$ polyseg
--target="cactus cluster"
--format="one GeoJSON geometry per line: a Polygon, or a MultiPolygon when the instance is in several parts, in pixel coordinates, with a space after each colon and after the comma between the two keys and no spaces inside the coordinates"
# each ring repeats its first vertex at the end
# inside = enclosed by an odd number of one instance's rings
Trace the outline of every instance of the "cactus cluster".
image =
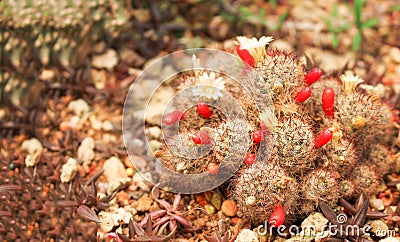
{"type": "MultiPolygon", "coordinates": [[[[348,74],[340,76],[330,75],[322,75],[322,71],[317,68],[307,71],[306,67],[294,53],[278,50],[266,50],[266,45],[273,39],[265,36],[258,40],[254,38],[238,37],[237,53],[242,60],[254,69],[264,79],[256,85],[265,93],[269,93],[274,103],[274,112],[258,110],[251,96],[245,94],[227,77],[218,73],[214,79],[221,78],[225,81],[223,86],[214,85],[214,92],[223,89],[234,97],[245,112],[250,136],[255,132],[263,131],[263,140],[273,140],[274,144],[271,155],[264,155],[258,136],[250,140],[248,154],[239,169],[229,181],[230,195],[235,200],[242,214],[256,224],[268,221],[276,206],[281,206],[285,209],[286,222],[290,223],[295,215],[306,214],[316,209],[320,201],[333,206],[340,197],[352,197],[361,193],[368,195],[374,193],[383,181],[383,175],[391,171],[395,159],[390,150],[396,131],[392,107],[373,91],[373,86],[359,85],[364,81],[357,76],[348,74]]],[[[193,106],[182,115],[180,133],[192,137],[197,130],[207,131],[215,147],[229,147],[232,141],[228,139],[229,123],[217,110],[212,110],[211,117],[203,118],[193,106]],[[221,133],[202,128],[204,124],[211,125],[221,133]]],[[[222,160],[218,149],[212,149],[208,155],[196,160],[177,156],[167,147],[156,153],[166,166],[178,172],[189,173],[205,172],[209,163],[222,164],[222,160]]],[[[201,82],[198,77],[202,75],[198,70],[196,75],[182,74],[178,81],[178,90],[201,82]]],[[[219,95],[210,97],[199,95],[199,101],[206,101],[211,106],[218,102],[219,95]]],[[[204,145],[195,143],[189,139],[179,144],[201,149],[204,145]]]]}

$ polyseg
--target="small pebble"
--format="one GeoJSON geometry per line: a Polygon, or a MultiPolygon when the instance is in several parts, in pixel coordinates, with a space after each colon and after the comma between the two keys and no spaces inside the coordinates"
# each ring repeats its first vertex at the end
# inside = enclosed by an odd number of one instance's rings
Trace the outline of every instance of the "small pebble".
{"type": "Polygon", "coordinates": [[[103,175],[106,179],[109,185],[108,192],[112,192],[116,189],[122,185],[127,184],[131,179],[127,176],[125,168],[123,164],[117,157],[113,156],[106,160],[104,164],[103,163],[103,168],[105,171],[103,175]]]}
{"type": "Polygon", "coordinates": [[[371,198],[370,201],[370,205],[374,208],[379,209],[377,210],[383,211],[385,208],[383,201],[380,199],[371,198]]]}
{"type": "Polygon", "coordinates": [[[313,228],[318,233],[322,232],[330,220],[326,219],[322,213],[315,212],[310,215],[301,223],[301,227],[304,229],[306,227],[305,232],[310,232],[306,229],[313,228]]]}
{"type": "Polygon", "coordinates": [[[386,231],[387,233],[389,229],[385,222],[381,220],[374,220],[370,222],[369,223],[370,227],[371,225],[371,229],[370,231],[375,234],[375,235],[379,237],[383,237],[382,234],[386,231]]]}
{"type": "Polygon", "coordinates": [[[67,108],[72,111],[75,115],[82,116],[86,114],[90,111],[90,108],[86,101],[82,99],[79,99],[72,101],[69,103],[67,108]]]}
{"type": "Polygon", "coordinates": [[[75,175],[78,170],[78,164],[76,160],[72,158],[70,158],[66,161],[68,162],[62,166],[62,171],[60,177],[61,182],[65,183],[69,182],[73,179],[75,175]]]}
{"type": "Polygon", "coordinates": [[[131,177],[135,172],[133,168],[127,168],[126,171],[127,176],[131,177]]]}
{"type": "Polygon", "coordinates": [[[158,139],[160,138],[162,133],[160,128],[156,126],[152,127],[151,126],[148,130],[149,135],[154,139],[158,139]]]}
{"type": "Polygon", "coordinates": [[[122,206],[125,206],[129,204],[130,197],[129,194],[128,195],[125,191],[121,191],[116,194],[116,199],[118,203],[122,206]]]}
{"type": "Polygon", "coordinates": [[[107,120],[103,122],[102,127],[104,131],[111,131],[113,130],[113,126],[112,123],[108,120],[107,120]]]}
{"type": "Polygon", "coordinates": [[[89,137],[85,137],[82,141],[80,146],[78,148],[78,152],[77,150],[78,156],[78,158],[82,160],[85,163],[87,163],[93,160],[95,156],[95,154],[93,150],[95,146],[95,144],[93,138],[89,137]]]}
{"type": "Polygon", "coordinates": [[[26,140],[21,144],[22,149],[26,150],[29,154],[33,155],[37,153],[42,151],[43,149],[43,147],[41,143],[38,139],[34,138],[30,138],[32,139],[26,140]]]}
{"type": "Polygon", "coordinates": [[[215,213],[216,211],[216,210],[212,205],[208,205],[208,204],[204,206],[205,210],[207,213],[207,214],[211,215],[215,213]]]}
{"type": "Polygon", "coordinates": [[[102,122],[97,119],[95,115],[91,115],[89,118],[90,124],[91,122],[91,127],[95,130],[99,130],[101,129],[103,125],[102,122]]]}
{"type": "Polygon", "coordinates": [[[137,211],[142,212],[149,211],[153,202],[153,199],[149,197],[143,196],[136,202],[136,206],[135,206],[137,211]]]}
{"type": "Polygon", "coordinates": [[[251,230],[247,229],[243,229],[238,235],[235,241],[236,242],[257,242],[259,241],[257,237],[256,233],[251,230]]]}
{"type": "Polygon", "coordinates": [[[237,207],[234,201],[232,200],[226,200],[222,203],[221,210],[226,216],[232,217],[236,215],[237,211],[237,207]]]}
{"type": "Polygon", "coordinates": [[[59,130],[64,132],[68,130],[69,128],[69,124],[66,122],[64,121],[60,123],[59,126],[59,130]]]}
{"type": "Polygon", "coordinates": [[[70,119],[69,123],[68,121],[68,126],[73,129],[78,129],[80,125],[81,120],[79,116],[75,115],[70,119]]]}
{"type": "Polygon", "coordinates": [[[400,63],[400,49],[395,47],[392,47],[390,50],[389,54],[393,61],[397,63],[400,63]]]}
{"type": "Polygon", "coordinates": [[[101,220],[100,227],[102,231],[111,231],[113,229],[114,225],[113,219],[112,218],[112,214],[110,212],[102,211],[98,214],[99,219],[101,220]]]}
{"type": "Polygon", "coordinates": [[[112,218],[113,220],[114,226],[119,226],[121,223],[128,224],[131,219],[132,219],[132,215],[126,211],[125,210],[124,208],[119,208],[112,214],[112,218]]]}
{"type": "Polygon", "coordinates": [[[92,66],[99,69],[105,69],[112,70],[117,64],[119,60],[119,59],[118,55],[116,51],[112,49],[108,49],[104,54],[98,55],[93,56],[92,61],[92,66]]]}

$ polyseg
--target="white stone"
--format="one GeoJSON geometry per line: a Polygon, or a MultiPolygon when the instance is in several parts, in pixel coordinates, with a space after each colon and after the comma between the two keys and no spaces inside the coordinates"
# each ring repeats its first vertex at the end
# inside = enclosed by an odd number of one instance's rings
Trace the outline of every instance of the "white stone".
{"type": "Polygon", "coordinates": [[[73,179],[75,175],[78,170],[78,164],[76,160],[72,158],[70,158],[66,161],[68,162],[62,166],[62,171],[60,177],[61,182],[69,182],[73,179]]]}
{"type": "Polygon", "coordinates": [[[69,123],[68,121],[68,126],[73,129],[78,129],[80,126],[81,120],[79,116],[75,115],[70,119],[69,123]]]}
{"type": "Polygon", "coordinates": [[[89,118],[90,124],[91,122],[91,127],[95,130],[99,130],[101,129],[103,125],[102,122],[97,119],[95,115],[91,115],[89,118]]]}
{"type": "Polygon", "coordinates": [[[114,222],[112,216],[112,214],[110,212],[102,211],[98,214],[98,216],[101,221],[100,225],[101,229],[105,232],[107,232],[111,231],[114,226],[114,222]]]}
{"type": "Polygon", "coordinates": [[[82,99],[78,99],[73,101],[72,101],[69,103],[67,108],[72,111],[76,115],[82,116],[86,114],[90,111],[90,108],[86,101],[85,101],[82,99]]]}
{"type": "Polygon", "coordinates": [[[107,120],[103,122],[102,127],[104,131],[111,131],[113,130],[113,126],[112,123],[108,120],[107,120]]]}
{"type": "Polygon", "coordinates": [[[112,218],[115,226],[118,226],[120,223],[121,222],[125,224],[128,224],[130,219],[132,219],[132,214],[128,213],[124,208],[117,208],[119,209],[115,212],[117,213],[112,214],[112,218]]]}
{"type": "Polygon", "coordinates": [[[241,230],[236,239],[235,242],[257,242],[259,241],[257,237],[256,233],[251,230],[247,229],[242,229],[244,230],[241,230]]]}
{"type": "Polygon", "coordinates": [[[108,183],[109,187],[107,191],[109,193],[113,192],[116,189],[120,186],[127,184],[130,180],[126,173],[125,168],[123,164],[118,158],[113,156],[106,160],[103,166],[103,168],[105,171],[103,175],[106,179],[108,183]]]}
{"type": "Polygon", "coordinates": [[[87,163],[93,160],[95,156],[95,154],[93,150],[95,146],[95,144],[93,138],[89,137],[85,137],[82,141],[80,146],[78,148],[78,152],[77,150],[78,156],[78,158],[82,160],[85,163],[87,163]]]}
{"type": "Polygon", "coordinates": [[[397,63],[400,63],[400,49],[395,47],[392,47],[389,52],[389,54],[393,61],[397,63]]]}
{"type": "Polygon", "coordinates": [[[41,143],[38,139],[34,138],[30,138],[32,139],[26,140],[22,143],[21,147],[25,150],[30,154],[33,155],[39,153],[43,150],[43,147],[41,143]]]}
{"type": "Polygon", "coordinates": [[[39,154],[34,154],[32,155],[30,154],[26,156],[25,161],[25,165],[29,167],[35,166],[38,163],[40,156],[39,154]]]}
{"type": "Polygon", "coordinates": [[[371,198],[370,200],[370,204],[372,207],[377,209],[381,211],[385,209],[385,207],[383,201],[380,199],[371,198]]]}
{"type": "Polygon", "coordinates": [[[160,128],[156,126],[154,126],[149,128],[148,129],[148,133],[151,137],[151,138],[155,139],[159,139],[161,136],[162,132],[160,128]]]}
{"type": "Polygon", "coordinates": [[[116,51],[112,49],[108,49],[105,54],[93,56],[92,61],[92,66],[99,69],[103,69],[103,68],[111,70],[117,65],[118,61],[118,56],[116,51]]]}
{"type": "MultiPolygon", "coordinates": [[[[306,228],[313,228],[318,233],[322,232],[328,223],[329,221],[321,213],[315,212],[310,215],[302,222],[301,227],[306,228]]],[[[314,231],[305,231],[305,233],[311,233],[314,231]]]]}

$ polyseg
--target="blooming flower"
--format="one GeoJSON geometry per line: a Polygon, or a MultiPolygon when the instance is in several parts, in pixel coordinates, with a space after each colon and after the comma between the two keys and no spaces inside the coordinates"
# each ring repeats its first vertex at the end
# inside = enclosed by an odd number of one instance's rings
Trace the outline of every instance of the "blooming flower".
{"type": "Polygon", "coordinates": [[[265,46],[269,44],[273,39],[273,37],[269,37],[263,36],[258,39],[258,40],[254,37],[250,39],[244,36],[238,36],[237,39],[238,44],[239,44],[241,49],[247,49],[254,58],[256,62],[258,62],[262,60],[263,56],[267,55],[266,54],[265,46]]]}
{"type": "Polygon", "coordinates": [[[200,64],[200,60],[197,58],[195,54],[193,54],[192,57],[192,68],[196,69],[197,68],[201,68],[200,64]]]}
{"type": "Polygon", "coordinates": [[[225,81],[220,77],[216,78],[216,73],[214,72],[209,73],[211,74],[204,73],[198,77],[197,82],[196,80],[196,85],[199,85],[193,90],[193,94],[196,95],[208,98],[217,99],[217,98],[222,96],[223,95],[221,91],[222,90],[223,90],[225,85],[225,81]]]}
{"type": "Polygon", "coordinates": [[[270,110],[266,110],[260,114],[260,118],[263,123],[267,126],[268,130],[273,131],[275,130],[275,126],[277,125],[277,119],[273,112],[270,110]]]}
{"type": "Polygon", "coordinates": [[[341,77],[341,79],[343,83],[343,88],[344,92],[346,95],[354,93],[356,86],[363,82],[363,80],[356,75],[352,76],[353,75],[344,75],[344,73],[341,77]]]}

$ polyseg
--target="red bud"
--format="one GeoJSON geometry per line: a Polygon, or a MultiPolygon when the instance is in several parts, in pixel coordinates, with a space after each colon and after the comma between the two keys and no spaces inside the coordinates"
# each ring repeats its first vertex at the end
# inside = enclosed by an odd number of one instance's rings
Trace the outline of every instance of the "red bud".
{"type": "Polygon", "coordinates": [[[312,92],[310,87],[305,87],[296,95],[295,100],[297,102],[303,102],[305,101],[311,96],[312,92]]]}
{"type": "Polygon", "coordinates": [[[307,84],[310,85],[319,80],[319,79],[322,75],[322,70],[318,68],[316,68],[312,69],[309,73],[307,73],[305,77],[306,81],[307,84]]]}
{"type": "Polygon", "coordinates": [[[183,118],[183,112],[177,110],[172,112],[171,112],[163,116],[163,123],[166,125],[171,125],[180,120],[183,118]]]}
{"type": "Polygon", "coordinates": [[[274,207],[274,210],[270,217],[268,223],[275,227],[279,227],[280,226],[284,223],[285,219],[285,212],[283,206],[279,205],[278,205],[274,207]]]}
{"type": "Polygon", "coordinates": [[[194,133],[193,142],[196,144],[209,144],[211,143],[211,139],[208,133],[203,131],[199,131],[194,133]]]}
{"type": "Polygon", "coordinates": [[[246,63],[252,67],[255,67],[255,60],[253,56],[251,56],[250,52],[248,50],[244,49],[241,48],[240,45],[236,47],[236,51],[240,58],[246,63]]]}
{"type": "Polygon", "coordinates": [[[314,141],[314,147],[317,148],[318,148],[326,144],[332,139],[333,135],[333,131],[329,128],[325,128],[316,138],[314,141]]]}
{"type": "Polygon", "coordinates": [[[255,130],[252,134],[252,138],[255,143],[261,143],[263,136],[263,132],[260,130],[255,130]]]}
{"type": "Polygon", "coordinates": [[[331,88],[325,88],[322,95],[322,103],[323,109],[328,118],[333,118],[334,116],[334,104],[335,94],[333,89],[331,88]]]}
{"type": "Polygon", "coordinates": [[[207,118],[207,119],[211,117],[211,111],[208,106],[207,103],[203,102],[204,101],[199,101],[196,106],[198,112],[202,117],[207,118]]]}
{"type": "Polygon", "coordinates": [[[255,162],[256,158],[256,155],[252,154],[248,154],[248,156],[247,154],[244,161],[246,163],[244,164],[251,165],[255,162]]]}

